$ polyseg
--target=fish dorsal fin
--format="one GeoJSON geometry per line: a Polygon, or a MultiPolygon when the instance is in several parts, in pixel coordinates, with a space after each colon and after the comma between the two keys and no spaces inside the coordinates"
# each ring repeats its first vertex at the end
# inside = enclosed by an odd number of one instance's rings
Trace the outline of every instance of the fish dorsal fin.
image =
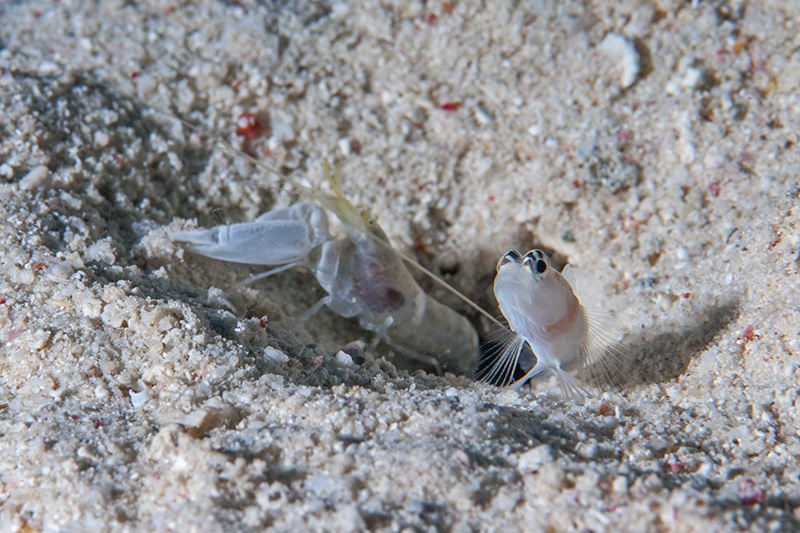
{"type": "Polygon", "coordinates": [[[567,264],[563,269],[561,273],[562,277],[564,277],[571,287],[573,292],[577,294],[576,278],[575,277],[574,269],[571,264],[567,264]]]}

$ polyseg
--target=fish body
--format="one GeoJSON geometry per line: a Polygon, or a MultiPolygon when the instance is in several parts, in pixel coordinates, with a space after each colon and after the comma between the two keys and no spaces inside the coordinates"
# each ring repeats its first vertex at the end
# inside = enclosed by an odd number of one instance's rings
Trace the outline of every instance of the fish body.
{"type": "Polygon", "coordinates": [[[523,256],[516,250],[511,250],[502,257],[497,266],[497,273],[494,283],[494,292],[501,311],[516,336],[487,371],[484,380],[488,381],[505,376],[501,381],[511,381],[518,364],[527,370],[524,376],[513,384],[517,389],[530,379],[546,371],[554,372],[558,377],[565,395],[570,396],[580,395],[582,389],[572,374],[577,372],[587,363],[593,343],[591,337],[592,328],[587,314],[566,277],[552,267],[548,255],[540,250],[531,250],[523,256]],[[525,359],[524,343],[529,345],[536,357],[535,365],[525,359]]]}

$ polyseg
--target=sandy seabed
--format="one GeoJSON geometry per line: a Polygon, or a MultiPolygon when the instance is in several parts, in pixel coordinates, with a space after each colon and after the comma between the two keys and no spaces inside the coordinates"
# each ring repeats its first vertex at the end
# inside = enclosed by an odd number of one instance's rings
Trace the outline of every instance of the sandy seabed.
{"type": "MultiPolygon", "coordinates": [[[[786,531],[800,528],[800,298],[797,293],[800,256],[800,36],[795,1],[568,1],[334,2],[147,2],[53,0],[0,3],[0,529],[7,531],[474,531],[786,531]],[[338,351],[372,335],[326,309],[302,325],[292,321],[324,295],[308,272],[290,272],[241,288],[235,285],[257,270],[194,257],[169,240],[169,231],[254,218],[265,211],[303,198],[282,179],[217,146],[219,136],[312,188],[324,187],[323,162],[341,162],[345,192],[354,205],[367,206],[396,245],[496,314],[491,289],[496,260],[508,249],[546,248],[558,264],[574,264],[586,300],[613,313],[624,330],[626,352],[611,386],[601,387],[583,404],[563,400],[552,380],[517,391],[476,384],[463,375],[438,377],[397,358],[384,344],[349,357],[338,351]],[[164,110],[200,125],[195,132],[152,110],[164,110]]],[[[423,279],[434,295],[467,314],[465,306],[423,279]]],[[[486,322],[471,316],[483,335],[486,322]]]]}

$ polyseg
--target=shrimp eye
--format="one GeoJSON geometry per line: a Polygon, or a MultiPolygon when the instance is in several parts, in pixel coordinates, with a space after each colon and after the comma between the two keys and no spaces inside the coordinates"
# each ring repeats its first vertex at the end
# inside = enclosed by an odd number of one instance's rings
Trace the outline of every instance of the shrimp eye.
{"type": "Polygon", "coordinates": [[[543,251],[537,249],[531,251],[526,254],[523,260],[523,265],[531,271],[535,275],[542,275],[549,269],[549,259],[543,251]]]}
{"type": "Polygon", "coordinates": [[[371,227],[375,225],[375,221],[371,216],[368,211],[364,210],[360,210],[359,214],[364,222],[366,223],[368,227],[371,227]]]}
{"type": "Polygon", "coordinates": [[[511,262],[518,263],[521,257],[520,253],[516,250],[513,249],[508,252],[498,261],[496,269],[499,271],[501,267],[511,262]]]}

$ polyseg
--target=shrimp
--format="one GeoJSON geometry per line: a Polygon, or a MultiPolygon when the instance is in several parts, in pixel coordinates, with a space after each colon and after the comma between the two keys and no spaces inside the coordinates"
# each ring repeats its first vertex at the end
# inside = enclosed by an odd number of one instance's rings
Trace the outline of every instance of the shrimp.
{"type": "Polygon", "coordinates": [[[299,202],[288,208],[267,212],[252,222],[217,226],[211,229],[173,232],[170,236],[174,241],[186,243],[189,251],[207,257],[230,262],[276,267],[252,277],[243,283],[248,283],[294,267],[307,267],[328,294],[315,304],[299,319],[306,321],[324,306],[342,317],[358,317],[361,327],[376,334],[376,343],[383,342],[407,357],[433,365],[440,374],[443,369],[465,374],[477,353],[478,339],[476,331],[466,318],[428,296],[416,282],[403,262],[406,258],[392,248],[385,233],[367,212],[357,210],[342,194],[337,168],[333,176],[326,165],[326,172],[336,195],[318,197],[318,202],[299,202]],[[327,211],[336,216],[343,234],[334,235],[329,227],[327,211]]]}
{"type": "Polygon", "coordinates": [[[608,342],[599,325],[592,320],[573,290],[572,272],[569,265],[560,273],[551,266],[549,257],[542,250],[534,249],[522,256],[517,250],[508,251],[499,261],[494,286],[494,293],[501,311],[515,335],[493,363],[478,376],[481,381],[494,382],[503,385],[512,384],[516,390],[533,377],[548,371],[556,373],[565,397],[585,396],[584,390],[573,375],[583,368],[602,345],[608,342]],[[514,383],[514,374],[518,366],[526,371],[524,375],[514,383]],[[534,352],[536,361],[532,365],[530,352],[526,351],[525,343],[534,352]]]}

